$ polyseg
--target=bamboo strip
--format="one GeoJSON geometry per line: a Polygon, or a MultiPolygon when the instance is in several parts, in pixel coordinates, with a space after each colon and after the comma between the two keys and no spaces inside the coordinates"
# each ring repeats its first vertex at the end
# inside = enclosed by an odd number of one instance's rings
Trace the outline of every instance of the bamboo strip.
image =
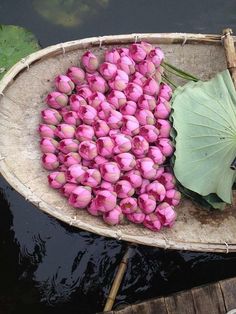
{"type": "Polygon", "coordinates": [[[223,40],[226,57],[227,64],[227,68],[228,68],[231,74],[232,80],[234,84],[234,85],[236,89],[236,57],[234,44],[234,40],[232,36],[233,32],[232,33],[232,29],[228,28],[223,30],[223,34],[222,38],[223,40]]]}

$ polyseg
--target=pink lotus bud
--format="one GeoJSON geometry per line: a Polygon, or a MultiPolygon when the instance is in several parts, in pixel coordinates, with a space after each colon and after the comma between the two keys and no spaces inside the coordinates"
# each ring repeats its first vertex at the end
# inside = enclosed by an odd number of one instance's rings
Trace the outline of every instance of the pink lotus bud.
{"type": "Polygon", "coordinates": [[[99,92],[104,94],[108,89],[108,86],[106,82],[102,76],[98,75],[92,75],[88,80],[89,85],[91,90],[94,92],[99,92]]]}
{"type": "Polygon", "coordinates": [[[163,98],[167,100],[168,101],[169,101],[172,95],[172,90],[170,86],[164,83],[161,83],[160,88],[159,94],[158,96],[163,98]]]}
{"type": "Polygon", "coordinates": [[[132,151],[136,157],[140,157],[138,158],[145,156],[149,149],[149,144],[144,137],[138,135],[132,138],[132,151]]]}
{"type": "Polygon", "coordinates": [[[112,109],[107,113],[106,123],[107,121],[108,126],[112,129],[119,129],[122,125],[123,121],[123,117],[121,113],[119,111],[112,109]]]}
{"type": "Polygon", "coordinates": [[[114,110],[115,109],[113,105],[105,101],[99,104],[97,108],[98,116],[101,120],[107,119],[107,118],[109,114],[112,109],[114,110]]]}
{"type": "Polygon", "coordinates": [[[156,118],[161,119],[167,119],[169,117],[171,110],[171,108],[170,103],[163,98],[161,97],[159,97],[157,103],[154,114],[156,118]]]}
{"type": "Polygon", "coordinates": [[[87,72],[91,73],[97,70],[99,63],[97,58],[92,52],[88,51],[82,55],[81,60],[82,64],[87,72]]]}
{"type": "Polygon", "coordinates": [[[82,124],[77,127],[75,132],[75,136],[80,142],[84,141],[91,140],[93,139],[95,134],[94,135],[94,130],[92,126],[84,124],[82,124]]]}
{"type": "Polygon", "coordinates": [[[146,109],[139,109],[137,110],[135,115],[141,126],[142,125],[154,125],[155,123],[155,118],[152,112],[146,109]]]}
{"type": "Polygon", "coordinates": [[[87,103],[85,99],[83,97],[76,94],[72,94],[70,97],[69,101],[71,110],[76,111],[74,112],[78,112],[80,106],[83,105],[87,105],[87,103]]]}
{"type": "Polygon", "coordinates": [[[135,157],[132,154],[128,153],[123,153],[116,155],[114,158],[118,164],[121,170],[123,171],[127,171],[131,170],[135,167],[136,163],[135,157]]]}
{"type": "Polygon", "coordinates": [[[150,44],[146,42],[142,41],[141,42],[140,44],[147,54],[152,50],[153,50],[153,46],[150,44]]]}
{"type": "Polygon", "coordinates": [[[77,152],[79,147],[78,145],[78,141],[73,139],[64,139],[59,142],[59,144],[58,149],[62,152],[66,154],[70,153],[71,152],[77,152]]]}
{"type": "Polygon", "coordinates": [[[164,59],[164,55],[163,51],[159,48],[158,47],[150,51],[147,57],[147,60],[151,60],[154,64],[158,68],[164,59]]]}
{"type": "Polygon", "coordinates": [[[68,111],[63,113],[62,114],[63,118],[65,123],[70,125],[74,125],[75,126],[80,124],[80,120],[77,113],[74,111],[68,111]]]}
{"type": "Polygon", "coordinates": [[[116,64],[120,58],[120,55],[118,51],[116,50],[118,49],[114,49],[114,48],[110,50],[107,50],[105,53],[105,61],[113,64],[116,64]]]}
{"type": "Polygon", "coordinates": [[[55,170],[57,167],[58,169],[59,163],[58,159],[56,155],[52,153],[45,153],[42,157],[42,159],[43,167],[48,170],[55,170]]]}
{"type": "Polygon", "coordinates": [[[157,140],[159,133],[158,129],[155,126],[151,125],[145,125],[140,128],[140,135],[144,137],[149,143],[153,143],[157,140]]]}
{"type": "Polygon", "coordinates": [[[48,108],[50,109],[46,109],[41,112],[42,117],[45,123],[47,124],[54,125],[58,125],[62,119],[62,117],[58,111],[54,109],[48,108]]]}
{"type": "Polygon", "coordinates": [[[139,132],[139,126],[140,126],[138,121],[134,116],[128,115],[124,115],[123,118],[123,126],[121,128],[121,132],[127,135],[133,136],[138,134],[139,132]]]}
{"type": "Polygon", "coordinates": [[[132,197],[128,197],[126,198],[125,198],[120,201],[120,205],[121,209],[124,214],[130,214],[136,212],[137,208],[138,208],[137,203],[137,199],[132,197]]]}
{"type": "Polygon", "coordinates": [[[126,88],[125,90],[125,94],[128,100],[131,100],[137,102],[140,97],[143,93],[142,87],[137,84],[133,83],[129,83],[126,88]]]}
{"type": "Polygon", "coordinates": [[[132,44],[131,46],[130,44],[129,51],[130,55],[135,62],[139,62],[145,59],[147,54],[146,53],[145,49],[143,48],[141,44],[132,44]]]}
{"type": "Polygon", "coordinates": [[[133,74],[135,71],[135,63],[129,56],[125,55],[126,56],[121,56],[121,58],[117,61],[117,65],[119,69],[123,70],[125,72],[129,75],[133,74]]]}
{"type": "Polygon", "coordinates": [[[66,180],[65,173],[63,172],[55,171],[57,172],[53,172],[48,175],[48,182],[50,186],[51,187],[55,189],[58,189],[62,187],[66,182],[66,180]]]}
{"type": "Polygon", "coordinates": [[[164,163],[166,158],[165,157],[162,153],[160,149],[158,147],[154,146],[150,146],[149,150],[147,155],[155,162],[153,163],[160,165],[164,163]]]}
{"type": "Polygon", "coordinates": [[[58,142],[55,140],[51,138],[42,138],[40,142],[40,147],[42,152],[45,153],[55,153],[57,149],[58,145],[58,142]]]}
{"type": "Polygon", "coordinates": [[[180,202],[181,198],[181,193],[175,189],[171,189],[166,191],[166,196],[164,200],[164,201],[173,206],[177,206],[180,202]]]}
{"type": "Polygon", "coordinates": [[[103,137],[107,135],[109,133],[110,129],[106,122],[102,120],[96,120],[93,125],[95,134],[98,137],[103,137]]]}
{"type": "Polygon", "coordinates": [[[112,136],[112,138],[114,141],[115,146],[113,152],[116,154],[124,153],[129,151],[131,148],[131,139],[126,135],[119,133],[121,134],[119,134],[112,136]]]}
{"type": "Polygon", "coordinates": [[[146,81],[146,77],[139,72],[136,71],[131,77],[130,82],[134,83],[142,87],[145,81],[146,81]]]}
{"type": "Polygon", "coordinates": [[[121,174],[119,166],[114,162],[106,162],[100,166],[100,170],[102,178],[107,181],[113,183],[114,183],[119,180],[121,174]]]}
{"type": "Polygon", "coordinates": [[[115,90],[122,91],[127,87],[129,81],[129,77],[126,72],[125,72],[121,70],[117,70],[117,72],[113,79],[112,79],[108,82],[110,87],[111,88],[115,90]]]}
{"type": "Polygon", "coordinates": [[[117,50],[121,57],[122,56],[129,56],[129,49],[127,48],[122,47],[124,48],[117,48],[117,50]]]}
{"type": "Polygon", "coordinates": [[[162,138],[168,138],[170,136],[171,126],[170,122],[167,120],[162,119],[158,119],[156,125],[157,129],[158,127],[159,133],[159,137],[162,138]]]}
{"type": "Polygon", "coordinates": [[[164,172],[160,177],[158,180],[161,184],[163,184],[166,190],[174,189],[175,185],[176,185],[176,181],[174,176],[172,176],[174,175],[168,172],[164,172]]]}
{"type": "Polygon", "coordinates": [[[137,67],[138,71],[143,75],[147,77],[148,77],[152,76],[155,72],[156,70],[155,66],[152,61],[148,60],[144,60],[140,62],[137,67]]]}
{"type": "Polygon", "coordinates": [[[101,93],[99,92],[95,92],[93,93],[89,96],[88,101],[89,105],[96,109],[97,109],[98,106],[101,102],[106,101],[106,97],[101,93]]]}
{"type": "Polygon", "coordinates": [[[157,140],[157,144],[162,153],[165,157],[168,157],[172,155],[174,151],[174,148],[172,142],[171,143],[170,139],[166,138],[161,138],[157,140]]]}
{"type": "Polygon", "coordinates": [[[58,91],[68,95],[70,95],[75,87],[74,83],[71,80],[68,76],[62,75],[60,75],[56,77],[55,81],[55,85],[58,91]]]}
{"type": "Polygon", "coordinates": [[[62,116],[66,113],[70,111],[71,109],[69,105],[67,106],[65,106],[58,110],[62,116]]]}
{"type": "Polygon", "coordinates": [[[63,187],[61,189],[62,194],[67,198],[69,197],[72,192],[78,185],[74,183],[65,183],[63,187]]]}
{"type": "Polygon", "coordinates": [[[165,170],[166,169],[162,166],[160,166],[157,170],[156,176],[155,176],[154,180],[158,180],[159,182],[160,177],[161,177],[165,170]]]}
{"type": "Polygon", "coordinates": [[[72,183],[80,183],[87,169],[81,165],[79,164],[74,164],[69,167],[66,173],[67,181],[68,181],[72,183]]]}
{"type": "Polygon", "coordinates": [[[88,82],[90,78],[94,76],[100,76],[100,73],[97,71],[90,73],[86,72],[85,74],[85,78],[88,82]]]}
{"type": "Polygon", "coordinates": [[[67,76],[76,84],[83,84],[83,83],[85,80],[85,73],[83,69],[73,66],[69,68],[67,72],[67,76]]]}
{"type": "Polygon", "coordinates": [[[102,181],[99,188],[101,190],[107,190],[111,192],[114,192],[114,184],[113,184],[110,182],[108,182],[104,180],[102,180],[102,181]]]}
{"type": "Polygon", "coordinates": [[[112,138],[117,135],[120,134],[121,134],[119,129],[111,129],[109,132],[109,136],[112,138]]]}
{"type": "Polygon", "coordinates": [[[58,152],[57,156],[60,163],[63,164],[64,163],[66,154],[62,153],[63,152],[58,152]]]}
{"type": "Polygon", "coordinates": [[[141,174],[138,170],[132,170],[130,171],[125,173],[125,176],[124,174],[123,179],[129,181],[131,184],[135,189],[139,187],[141,187],[143,180],[141,174]]]}
{"type": "Polygon", "coordinates": [[[78,114],[79,118],[85,123],[90,125],[93,124],[94,121],[97,116],[97,112],[96,109],[89,105],[82,105],[79,107],[78,114]]]}
{"type": "Polygon", "coordinates": [[[88,169],[84,174],[81,179],[81,183],[86,186],[89,186],[93,188],[98,186],[100,184],[101,180],[101,176],[100,172],[96,169],[88,169]]]}
{"type": "Polygon", "coordinates": [[[70,205],[76,208],[86,208],[89,204],[92,198],[91,192],[91,188],[89,187],[79,186],[75,188],[70,195],[68,201],[70,205]]]}
{"type": "Polygon", "coordinates": [[[95,157],[94,162],[95,160],[95,164],[99,169],[100,167],[100,166],[109,161],[105,158],[99,155],[95,157]]]}
{"type": "Polygon", "coordinates": [[[142,211],[146,214],[150,214],[150,213],[154,212],[154,211],[156,207],[156,202],[155,198],[151,195],[147,194],[141,194],[138,198],[138,205],[142,211]]]}
{"type": "Polygon", "coordinates": [[[172,227],[175,221],[176,217],[176,213],[173,208],[173,207],[168,204],[169,203],[163,202],[157,206],[156,211],[155,211],[158,216],[161,223],[164,226],[172,227]]]}
{"type": "Polygon", "coordinates": [[[110,211],[103,214],[103,219],[107,224],[111,225],[115,225],[119,224],[122,220],[123,219],[123,215],[121,210],[119,206],[118,205],[110,211]]]}
{"type": "Polygon", "coordinates": [[[140,171],[142,175],[145,179],[150,179],[148,180],[154,179],[157,169],[156,171],[156,166],[151,158],[147,157],[140,159],[137,160],[137,164],[136,168],[140,171]]]}
{"type": "Polygon", "coordinates": [[[116,207],[117,197],[116,193],[108,191],[109,190],[99,190],[101,191],[97,191],[96,195],[95,200],[98,210],[102,212],[103,213],[110,211],[116,207]]]}
{"type": "Polygon", "coordinates": [[[87,208],[87,210],[90,214],[94,216],[99,216],[103,214],[98,210],[95,199],[92,199],[91,203],[90,204],[87,208]]]}
{"type": "Polygon", "coordinates": [[[114,141],[109,137],[102,137],[98,139],[96,145],[97,143],[97,150],[98,154],[104,157],[108,157],[107,158],[112,156],[114,147],[114,141]]]}
{"type": "Polygon", "coordinates": [[[134,188],[132,186],[129,181],[125,180],[121,180],[117,182],[115,186],[115,190],[119,198],[124,198],[131,197],[135,192],[134,188]]]}
{"type": "Polygon", "coordinates": [[[134,223],[139,224],[143,223],[144,220],[146,215],[143,213],[141,209],[137,208],[136,212],[129,214],[126,215],[127,219],[130,221],[134,223]]]}
{"type": "Polygon", "coordinates": [[[149,78],[144,82],[143,87],[143,93],[149,95],[153,96],[157,94],[158,94],[159,90],[159,84],[154,79],[150,77],[151,78],[149,78]]]}
{"type": "Polygon", "coordinates": [[[127,100],[125,94],[122,92],[117,90],[113,90],[108,94],[107,99],[107,101],[114,106],[115,109],[118,109],[125,104],[127,100]]]}
{"type": "Polygon", "coordinates": [[[165,187],[160,183],[157,181],[153,181],[153,182],[149,184],[146,188],[147,193],[150,195],[151,195],[159,202],[163,201],[165,197],[166,193],[165,187]]]}
{"type": "Polygon", "coordinates": [[[83,97],[87,102],[90,96],[91,98],[92,93],[93,93],[90,88],[89,85],[84,84],[82,85],[77,85],[76,87],[76,91],[78,95],[82,97],[83,97]]]}
{"type": "Polygon", "coordinates": [[[92,141],[86,140],[88,141],[84,141],[79,144],[79,153],[81,156],[83,158],[87,160],[92,160],[98,155],[96,143],[92,141]]]}
{"type": "Polygon", "coordinates": [[[90,160],[82,159],[81,163],[84,167],[93,168],[99,169],[96,167],[95,168],[94,160],[90,160]]]}
{"type": "Polygon", "coordinates": [[[136,189],[136,193],[139,195],[146,193],[146,188],[150,183],[150,181],[146,179],[143,179],[142,182],[141,186],[136,189]]]}
{"type": "Polygon", "coordinates": [[[81,158],[79,154],[75,152],[71,152],[67,154],[66,154],[64,158],[64,163],[66,167],[70,167],[71,165],[78,164],[81,162],[81,158]]]}
{"type": "Polygon", "coordinates": [[[38,130],[41,137],[47,137],[54,138],[54,132],[56,128],[54,125],[42,124],[40,124],[38,130]]]}
{"type": "Polygon", "coordinates": [[[162,78],[164,71],[163,66],[162,68],[161,66],[157,68],[155,73],[153,74],[152,78],[159,84],[161,84],[162,78]]]}
{"type": "Polygon", "coordinates": [[[154,97],[153,96],[142,94],[144,95],[141,95],[138,101],[138,107],[141,109],[146,109],[152,111],[155,109],[156,105],[156,101],[154,97]]]}
{"type": "Polygon", "coordinates": [[[117,71],[117,66],[115,64],[107,62],[105,62],[101,64],[99,70],[102,76],[107,80],[108,80],[112,79],[115,75],[117,71]]]}
{"type": "Polygon", "coordinates": [[[51,107],[55,109],[59,109],[67,105],[68,101],[68,96],[62,93],[58,92],[55,91],[48,94],[46,98],[46,103],[51,107]]]}
{"type": "Polygon", "coordinates": [[[55,135],[61,139],[72,139],[74,136],[75,132],[75,128],[74,126],[63,123],[58,125],[55,131],[55,135]]]}
{"type": "Polygon", "coordinates": [[[120,112],[124,115],[134,115],[136,111],[137,107],[136,103],[133,101],[127,101],[125,104],[120,107],[120,112]]]}
{"type": "Polygon", "coordinates": [[[161,223],[159,218],[157,214],[156,213],[152,213],[150,214],[145,216],[145,218],[143,224],[145,227],[153,231],[155,231],[155,232],[160,230],[161,228],[161,223]]]}

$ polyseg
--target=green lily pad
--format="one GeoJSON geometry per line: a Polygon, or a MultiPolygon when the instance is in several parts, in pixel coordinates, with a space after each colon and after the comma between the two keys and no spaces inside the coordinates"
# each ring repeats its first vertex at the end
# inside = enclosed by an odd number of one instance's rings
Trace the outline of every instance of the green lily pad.
{"type": "Polygon", "coordinates": [[[37,40],[33,34],[27,30],[23,28],[18,26],[8,25],[0,25],[0,80],[9,68],[22,58],[27,56],[27,55],[40,49],[40,47],[37,40]]]}
{"type": "MultiPolygon", "coordinates": [[[[236,93],[229,72],[226,70],[207,82],[187,83],[185,86],[177,88],[174,94],[172,105],[173,111],[172,116],[174,129],[178,133],[175,137],[175,142],[176,148],[174,162],[174,172],[177,179],[184,187],[203,196],[207,196],[214,194],[219,197],[218,201],[222,200],[227,203],[231,203],[232,193],[232,186],[236,177],[236,172],[229,167],[236,156],[236,93]]],[[[211,196],[206,200],[210,203],[214,201],[211,196]]]]}

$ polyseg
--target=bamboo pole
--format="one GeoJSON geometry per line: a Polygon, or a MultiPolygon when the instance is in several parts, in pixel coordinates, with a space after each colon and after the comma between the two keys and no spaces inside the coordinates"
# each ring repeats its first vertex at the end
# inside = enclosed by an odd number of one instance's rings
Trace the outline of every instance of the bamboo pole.
{"type": "Polygon", "coordinates": [[[222,38],[226,55],[227,67],[231,74],[232,80],[234,84],[234,85],[236,89],[236,55],[235,51],[234,40],[232,34],[233,34],[232,29],[228,28],[226,29],[224,29],[223,32],[222,38]]]}
{"type": "Polygon", "coordinates": [[[127,267],[128,262],[132,248],[130,247],[128,247],[122,259],[120,264],[116,275],[114,280],[110,291],[104,308],[104,312],[112,310],[117,294],[119,289],[127,267]]]}

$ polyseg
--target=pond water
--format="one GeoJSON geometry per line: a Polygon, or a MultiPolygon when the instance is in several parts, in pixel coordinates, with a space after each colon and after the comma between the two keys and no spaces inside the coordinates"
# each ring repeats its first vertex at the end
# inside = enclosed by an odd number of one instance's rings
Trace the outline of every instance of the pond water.
{"type": "MultiPolygon", "coordinates": [[[[89,314],[102,311],[117,267],[126,247],[126,243],[102,237],[80,230],[72,228],[43,213],[27,202],[1,178],[0,183],[0,258],[1,277],[0,294],[0,314],[31,313],[52,313],[89,314]]],[[[2,24],[11,24],[20,25],[29,29],[36,35],[42,47],[55,43],[98,35],[145,32],[186,32],[219,33],[225,27],[230,27],[236,30],[236,22],[235,18],[236,2],[232,0],[183,1],[165,0],[82,0],[31,0],[0,0],[0,20],[2,24]]],[[[122,288],[119,292],[115,306],[132,303],[213,281],[236,275],[236,254],[212,254],[165,250],[141,246],[136,246],[133,250],[129,265],[123,281],[122,288]]]]}

